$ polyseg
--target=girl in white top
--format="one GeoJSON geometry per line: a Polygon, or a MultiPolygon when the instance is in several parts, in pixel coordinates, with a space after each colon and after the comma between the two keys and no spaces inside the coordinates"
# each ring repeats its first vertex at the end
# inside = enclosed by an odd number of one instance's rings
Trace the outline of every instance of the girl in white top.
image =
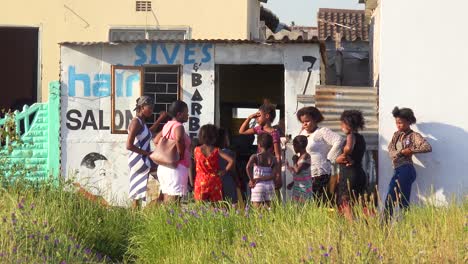
{"type": "Polygon", "coordinates": [[[343,139],[340,135],[325,127],[318,127],[318,124],[324,120],[323,116],[319,110],[315,107],[303,107],[297,113],[297,118],[302,124],[302,128],[301,135],[307,136],[308,142],[306,150],[311,156],[311,174],[313,178],[313,194],[321,201],[326,201],[327,197],[327,190],[331,172],[331,163],[334,162],[341,152],[341,147],[343,143],[343,139]]]}

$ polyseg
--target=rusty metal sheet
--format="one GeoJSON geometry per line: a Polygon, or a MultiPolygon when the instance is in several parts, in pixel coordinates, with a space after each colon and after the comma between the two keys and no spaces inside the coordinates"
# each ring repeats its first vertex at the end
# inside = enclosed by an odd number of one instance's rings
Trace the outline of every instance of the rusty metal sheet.
{"type": "Polygon", "coordinates": [[[340,127],[340,119],[341,113],[345,110],[359,110],[363,113],[366,123],[365,129],[360,133],[366,138],[367,147],[369,150],[373,150],[377,149],[378,143],[378,90],[374,87],[361,87],[339,86],[325,86],[316,86],[315,105],[321,111],[325,118],[323,125],[338,133],[342,133],[340,127]]]}

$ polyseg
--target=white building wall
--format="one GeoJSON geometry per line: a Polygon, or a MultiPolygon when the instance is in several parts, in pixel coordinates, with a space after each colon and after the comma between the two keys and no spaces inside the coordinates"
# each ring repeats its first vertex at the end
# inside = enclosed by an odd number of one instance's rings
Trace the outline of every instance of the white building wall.
{"type": "MultiPolygon", "coordinates": [[[[319,84],[320,55],[318,44],[287,45],[283,44],[272,45],[254,44],[231,44],[139,43],[141,44],[93,45],[88,46],[70,45],[61,47],[61,114],[62,174],[67,177],[75,176],[79,182],[92,191],[115,203],[123,204],[127,202],[129,171],[127,163],[128,152],[125,146],[127,134],[111,134],[110,128],[111,120],[111,102],[110,98],[111,82],[111,65],[137,66],[146,65],[182,65],[182,98],[189,106],[190,119],[185,128],[188,133],[196,136],[200,125],[215,122],[215,64],[284,64],[285,74],[286,133],[294,136],[299,133],[300,125],[295,116],[295,111],[304,105],[296,103],[297,94],[302,94],[307,78],[311,75],[306,92],[309,96],[315,93],[315,85],[319,84]],[[310,73],[307,69],[312,65],[302,59],[304,55],[316,59],[310,73]],[[83,165],[85,159],[94,161],[96,167],[92,168],[83,165]],[[194,95],[197,89],[200,97],[194,95]],[[89,154],[93,157],[84,158],[89,154]],[[103,155],[104,159],[96,154],[103,155]]],[[[128,82],[124,78],[123,83],[124,96],[118,100],[127,100],[128,112],[133,109],[137,95],[135,90],[131,97],[125,93],[128,82]]],[[[138,84],[139,80],[135,80],[132,85],[138,84]]]]}
{"type": "Polygon", "coordinates": [[[461,197],[467,193],[468,173],[466,166],[468,162],[468,126],[467,109],[468,91],[465,79],[468,57],[466,46],[468,38],[465,34],[467,1],[453,0],[440,1],[430,0],[383,0],[381,8],[381,23],[380,110],[379,189],[381,195],[385,195],[389,181],[392,176],[392,169],[387,150],[387,146],[396,128],[391,112],[394,106],[413,108],[419,122],[413,128],[424,135],[433,147],[433,153],[417,155],[416,167],[418,175],[412,191],[412,201],[423,201],[429,198],[437,198],[439,202],[444,202],[453,196],[461,197]]]}

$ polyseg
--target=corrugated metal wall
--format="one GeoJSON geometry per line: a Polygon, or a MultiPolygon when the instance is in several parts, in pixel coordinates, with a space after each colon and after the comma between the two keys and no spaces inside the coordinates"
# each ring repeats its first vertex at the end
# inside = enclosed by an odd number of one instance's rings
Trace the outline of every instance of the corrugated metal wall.
{"type": "Polygon", "coordinates": [[[368,177],[368,185],[369,191],[373,191],[372,188],[378,183],[376,165],[376,152],[378,148],[378,92],[376,88],[372,87],[331,86],[316,86],[315,105],[322,113],[325,119],[322,125],[329,128],[338,133],[343,135],[340,126],[340,119],[341,113],[345,110],[359,110],[363,113],[366,123],[365,129],[360,133],[365,137],[367,148],[363,161],[363,167],[367,173],[368,177]]]}
{"type": "Polygon", "coordinates": [[[340,127],[340,115],[345,110],[358,110],[362,111],[366,122],[366,126],[362,133],[366,140],[367,146],[369,150],[376,150],[378,142],[378,96],[377,89],[373,87],[361,87],[339,86],[317,86],[315,100],[316,107],[321,111],[325,118],[325,120],[322,125],[328,127],[334,131],[342,134],[340,127]]]}

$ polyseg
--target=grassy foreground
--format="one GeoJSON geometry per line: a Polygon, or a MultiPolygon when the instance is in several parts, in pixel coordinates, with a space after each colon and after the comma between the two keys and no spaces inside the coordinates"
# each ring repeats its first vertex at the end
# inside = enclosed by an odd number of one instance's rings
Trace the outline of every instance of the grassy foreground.
{"type": "Polygon", "coordinates": [[[276,207],[270,211],[234,210],[191,204],[182,208],[160,207],[135,211],[119,208],[106,208],[63,188],[46,185],[39,188],[23,187],[0,188],[0,263],[299,263],[468,263],[468,202],[443,208],[413,206],[400,220],[390,225],[382,225],[379,217],[366,217],[356,208],[356,221],[349,222],[332,210],[314,205],[298,206],[291,204],[276,207]]]}

